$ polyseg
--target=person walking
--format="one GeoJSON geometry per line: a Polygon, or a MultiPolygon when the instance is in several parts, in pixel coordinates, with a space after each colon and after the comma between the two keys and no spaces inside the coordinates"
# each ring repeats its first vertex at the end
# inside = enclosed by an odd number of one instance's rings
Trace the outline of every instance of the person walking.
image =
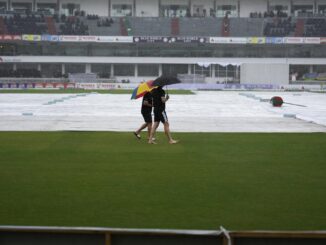
{"type": "Polygon", "coordinates": [[[154,124],[152,128],[148,142],[150,144],[157,144],[153,138],[155,134],[160,122],[162,122],[164,126],[164,131],[167,137],[170,144],[175,144],[179,142],[175,140],[174,140],[171,135],[169,124],[166,112],[165,111],[166,103],[169,99],[169,95],[166,95],[164,90],[163,90],[162,86],[159,86],[159,87],[153,90],[152,91],[153,98],[154,114],[154,124]]]}
{"type": "Polygon", "coordinates": [[[141,138],[140,132],[147,127],[148,131],[148,139],[150,139],[150,137],[152,129],[152,114],[153,102],[153,98],[151,92],[147,92],[144,96],[142,102],[141,113],[144,119],[145,123],[142,124],[139,129],[134,132],[134,134],[138,139],[142,139],[141,138]]]}

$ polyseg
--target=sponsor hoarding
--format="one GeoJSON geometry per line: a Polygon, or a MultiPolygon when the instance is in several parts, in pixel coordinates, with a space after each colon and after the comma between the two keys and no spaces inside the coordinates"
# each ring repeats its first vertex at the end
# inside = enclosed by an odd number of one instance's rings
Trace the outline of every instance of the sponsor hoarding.
{"type": "Polygon", "coordinates": [[[26,35],[27,34],[23,35],[22,36],[22,40],[27,41],[42,41],[41,35],[28,35],[30,34],[26,35]]]}
{"type": "Polygon", "coordinates": [[[266,37],[266,43],[269,44],[283,44],[284,42],[284,38],[282,37],[266,37]]]}
{"type": "Polygon", "coordinates": [[[319,37],[306,37],[304,40],[305,43],[308,44],[320,44],[320,40],[321,41],[319,37]]]}
{"type": "Polygon", "coordinates": [[[20,35],[0,35],[0,40],[11,41],[22,40],[22,36],[20,35]]]}
{"type": "Polygon", "coordinates": [[[77,41],[82,42],[96,42],[98,37],[96,36],[79,36],[79,40],[77,41]]]}
{"type": "Polygon", "coordinates": [[[266,37],[248,37],[247,39],[247,43],[250,44],[265,44],[266,42],[266,37]]]}
{"type": "Polygon", "coordinates": [[[135,43],[167,43],[171,42],[170,39],[170,37],[164,36],[137,36],[139,37],[134,37],[133,40],[135,43]]]}
{"type": "Polygon", "coordinates": [[[192,36],[194,37],[171,37],[169,38],[169,42],[174,43],[174,42],[179,43],[204,43],[206,42],[206,38],[204,37],[192,36]]]}
{"type": "Polygon", "coordinates": [[[9,57],[3,58],[5,57],[0,57],[0,64],[1,62],[6,63],[6,62],[9,63],[16,63],[21,62],[21,59],[19,58],[13,57],[9,57]]]}
{"type": "Polygon", "coordinates": [[[59,36],[57,35],[42,35],[42,41],[57,42],[59,41],[59,36]]]}
{"type": "Polygon", "coordinates": [[[209,39],[209,43],[222,44],[246,44],[247,42],[247,38],[237,37],[210,37],[209,39]]]}
{"type": "Polygon", "coordinates": [[[304,38],[300,37],[286,37],[285,39],[285,43],[290,44],[303,44],[304,42],[304,38]]]}
{"type": "Polygon", "coordinates": [[[71,35],[72,36],[68,35],[65,35],[67,36],[59,36],[59,41],[62,42],[78,42],[79,38],[79,36],[75,36],[71,35]]]}
{"type": "Polygon", "coordinates": [[[131,36],[99,36],[96,38],[96,42],[111,43],[132,43],[133,41],[133,37],[131,36]]]}

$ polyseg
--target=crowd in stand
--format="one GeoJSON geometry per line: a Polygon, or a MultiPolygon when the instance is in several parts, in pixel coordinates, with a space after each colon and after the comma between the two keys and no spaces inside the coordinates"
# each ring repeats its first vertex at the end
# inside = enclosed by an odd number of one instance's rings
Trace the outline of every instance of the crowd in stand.
{"type": "MultiPolygon", "coordinates": [[[[36,12],[30,12],[23,15],[17,13],[9,15],[5,14],[2,18],[7,30],[7,34],[18,35],[26,33],[27,34],[47,34],[48,30],[44,15],[36,12]]],[[[55,14],[52,16],[56,23],[60,23],[59,27],[60,31],[57,33],[60,35],[89,35],[88,25],[84,23],[84,19],[97,21],[97,27],[110,27],[114,22],[112,18],[101,18],[97,15],[85,15],[85,11],[76,11],[74,16],[59,15],[55,14]]],[[[259,12],[250,13],[250,18],[267,18],[264,30],[264,36],[289,36],[295,29],[295,22],[291,20],[291,17],[287,17],[287,13],[277,10],[279,11],[271,11],[263,13],[259,12]]],[[[326,18],[311,18],[305,20],[305,25],[304,36],[311,37],[315,36],[320,37],[326,37],[326,18]]],[[[193,16],[190,15],[190,10],[186,9],[186,17],[196,17],[215,16],[215,11],[211,8],[208,14],[203,9],[203,13],[197,8],[193,16]]]]}
{"type": "Polygon", "coordinates": [[[108,19],[110,18],[105,18],[103,19],[98,19],[97,23],[97,27],[110,27],[114,22],[112,18],[108,19]]]}
{"type": "Polygon", "coordinates": [[[326,37],[326,20],[324,19],[316,19],[310,18],[312,19],[308,19],[305,24],[305,28],[304,35],[308,37],[326,37]]]}
{"type": "Polygon", "coordinates": [[[47,33],[47,27],[45,24],[45,20],[43,15],[38,16],[32,15],[34,14],[30,15],[23,16],[19,14],[14,14],[13,16],[9,16],[9,17],[5,16],[3,19],[5,24],[7,28],[8,33],[15,35],[18,35],[23,33],[34,34],[43,34],[47,33]]]}
{"type": "Polygon", "coordinates": [[[289,17],[285,19],[283,18],[274,18],[272,21],[274,22],[267,22],[264,28],[264,36],[274,37],[278,37],[289,36],[290,33],[295,31],[295,23],[292,23],[292,21],[291,17],[289,17]]]}
{"type": "Polygon", "coordinates": [[[254,12],[250,13],[250,18],[274,18],[272,17],[287,18],[288,16],[288,14],[279,10],[275,13],[273,12],[275,11],[263,12],[265,13],[258,12],[254,12]]]}
{"type": "MultiPolygon", "coordinates": [[[[48,29],[47,25],[45,21],[45,16],[42,14],[34,15],[36,14],[24,14],[24,15],[16,13],[12,15],[5,15],[2,17],[7,30],[7,34],[15,35],[28,34],[37,34],[39,35],[48,33],[48,29]]],[[[52,17],[56,23],[61,23],[60,28],[60,34],[65,35],[89,35],[88,26],[84,22],[80,20],[79,16],[71,16],[67,17],[66,15],[62,15],[59,17],[56,13],[52,17]]],[[[83,14],[83,11],[79,12],[83,14]]]]}
{"type": "Polygon", "coordinates": [[[73,16],[67,17],[69,18],[62,17],[61,20],[64,23],[60,25],[60,33],[58,34],[65,35],[89,35],[88,26],[84,24],[84,22],[79,19],[80,18],[73,16]]]}
{"type": "Polygon", "coordinates": [[[94,14],[92,15],[88,14],[87,16],[87,20],[98,20],[99,18],[99,16],[94,14]]]}
{"type": "Polygon", "coordinates": [[[41,72],[36,69],[22,69],[12,70],[14,69],[6,70],[1,70],[0,68],[0,77],[7,77],[24,78],[40,78],[41,76],[41,72]]]}

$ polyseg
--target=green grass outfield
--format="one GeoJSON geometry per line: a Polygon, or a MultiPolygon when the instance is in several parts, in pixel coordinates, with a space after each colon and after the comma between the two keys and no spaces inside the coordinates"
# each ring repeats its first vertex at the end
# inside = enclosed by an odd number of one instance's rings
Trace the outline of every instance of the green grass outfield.
{"type": "MultiPolygon", "coordinates": [[[[133,90],[118,89],[108,90],[94,90],[74,89],[0,89],[0,93],[7,94],[68,94],[87,93],[91,93],[110,94],[132,94],[133,90]]],[[[189,94],[195,94],[189,90],[168,90],[169,95],[170,94],[180,94],[184,95],[189,94]]]]}
{"type": "Polygon", "coordinates": [[[219,229],[220,224],[231,230],[326,230],[326,135],[322,133],[304,134],[220,133],[174,133],[175,138],[180,139],[180,144],[170,146],[162,132],[158,136],[159,145],[148,145],[145,139],[137,140],[132,133],[98,132],[0,132],[0,225],[80,226],[93,226],[133,228],[219,229]]]}

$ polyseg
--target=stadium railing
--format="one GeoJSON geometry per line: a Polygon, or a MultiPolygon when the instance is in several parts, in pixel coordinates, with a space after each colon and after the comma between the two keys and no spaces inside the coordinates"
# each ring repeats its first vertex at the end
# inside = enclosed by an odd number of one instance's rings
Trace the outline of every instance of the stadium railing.
{"type": "Polygon", "coordinates": [[[320,245],[326,243],[326,231],[228,231],[221,227],[220,230],[175,230],[153,229],[130,229],[108,228],[82,227],[40,227],[18,226],[0,226],[0,244],[5,245],[30,244],[36,245],[41,244],[51,244],[64,245],[69,244],[92,245],[120,245],[149,244],[153,245],[160,244],[169,244],[210,245],[238,245],[253,244],[257,245],[262,244],[274,244],[283,245],[281,244],[320,245]]]}

